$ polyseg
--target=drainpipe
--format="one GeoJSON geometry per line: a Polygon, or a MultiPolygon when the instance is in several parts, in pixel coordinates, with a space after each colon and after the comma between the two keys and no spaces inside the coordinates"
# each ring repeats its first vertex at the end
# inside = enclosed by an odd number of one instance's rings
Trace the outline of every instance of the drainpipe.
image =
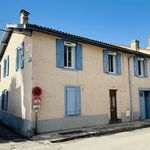
{"type": "Polygon", "coordinates": [[[129,83],[129,87],[130,101],[130,110],[131,122],[135,121],[134,120],[133,115],[133,105],[132,92],[132,82],[131,78],[130,65],[130,59],[135,55],[130,55],[128,58],[128,75],[129,83]]]}

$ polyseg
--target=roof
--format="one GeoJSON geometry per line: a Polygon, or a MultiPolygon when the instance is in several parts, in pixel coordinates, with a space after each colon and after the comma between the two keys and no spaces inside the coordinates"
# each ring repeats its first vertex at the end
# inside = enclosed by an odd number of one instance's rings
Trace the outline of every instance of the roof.
{"type": "MultiPolygon", "coordinates": [[[[25,25],[17,24],[19,25],[15,24],[14,25],[10,24],[12,25],[7,25],[7,28],[13,30],[19,30],[21,33],[21,29],[29,31],[35,31],[60,37],[67,40],[74,42],[79,42],[87,44],[93,45],[104,48],[116,51],[123,52],[127,53],[140,55],[144,57],[150,57],[150,55],[145,53],[133,50],[126,47],[122,47],[120,46],[107,43],[100,41],[95,40],[80,36],[76,35],[75,35],[68,33],[53,29],[54,28],[49,28],[41,26],[34,24],[29,24],[25,25]]],[[[9,41],[9,39],[7,43],[5,39],[5,36],[10,39],[11,35],[10,33],[8,37],[8,35],[7,32],[4,32],[4,36],[3,36],[1,41],[0,44],[0,57],[1,59],[3,55],[9,41]],[[4,47],[2,46],[4,41],[4,43],[6,42],[6,46],[4,47]]]]}

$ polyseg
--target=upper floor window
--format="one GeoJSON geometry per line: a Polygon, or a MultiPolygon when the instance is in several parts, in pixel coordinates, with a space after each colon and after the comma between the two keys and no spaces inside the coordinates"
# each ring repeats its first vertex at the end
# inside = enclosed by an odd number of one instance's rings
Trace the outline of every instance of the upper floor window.
{"type": "Polygon", "coordinates": [[[16,50],[16,71],[17,71],[22,68],[24,67],[24,42],[20,44],[20,45],[16,50]]]}
{"type": "Polygon", "coordinates": [[[75,68],[75,48],[76,44],[65,42],[64,47],[64,67],[69,68],[75,68]]]}
{"type": "Polygon", "coordinates": [[[78,43],[77,44],[75,43],[68,42],[61,39],[57,39],[56,42],[56,66],[60,68],[65,68],[69,69],[82,70],[82,45],[78,43]]]}
{"type": "Polygon", "coordinates": [[[4,78],[9,75],[9,57],[8,55],[5,59],[4,57],[3,66],[3,76],[4,78]]]}
{"type": "Polygon", "coordinates": [[[136,56],[134,56],[134,72],[135,76],[142,77],[147,77],[147,59],[145,58],[140,57],[136,56]]]}
{"type": "Polygon", "coordinates": [[[103,53],[103,68],[105,73],[116,74],[121,74],[121,53],[119,53],[107,50],[104,50],[103,53]]]}
{"type": "Polygon", "coordinates": [[[116,73],[116,53],[112,52],[109,52],[108,56],[109,68],[109,72],[112,73],[116,73]]]}

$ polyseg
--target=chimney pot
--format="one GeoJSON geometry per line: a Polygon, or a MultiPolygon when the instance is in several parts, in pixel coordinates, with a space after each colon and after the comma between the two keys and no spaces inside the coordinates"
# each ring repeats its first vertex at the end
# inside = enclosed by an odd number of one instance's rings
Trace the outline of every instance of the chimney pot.
{"type": "Polygon", "coordinates": [[[20,11],[20,24],[28,24],[28,16],[30,13],[23,9],[20,11]]]}
{"type": "Polygon", "coordinates": [[[148,49],[150,49],[150,35],[148,38],[148,49]]]}
{"type": "Polygon", "coordinates": [[[140,41],[136,40],[132,40],[134,41],[131,41],[131,49],[135,50],[139,50],[139,45],[140,41]]]}

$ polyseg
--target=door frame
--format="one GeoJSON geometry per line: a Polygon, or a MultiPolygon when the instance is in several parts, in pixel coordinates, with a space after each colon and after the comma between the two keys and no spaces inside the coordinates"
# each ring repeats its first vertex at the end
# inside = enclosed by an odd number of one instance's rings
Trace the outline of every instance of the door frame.
{"type": "Polygon", "coordinates": [[[150,88],[138,88],[139,102],[139,108],[140,118],[141,120],[147,119],[146,116],[146,111],[145,98],[145,93],[144,92],[150,92],[150,88]],[[141,105],[140,92],[143,92],[144,93],[144,99],[145,111],[145,115],[144,119],[142,118],[141,113],[142,115],[141,109],[141,105]]]}
{"type": "Polygon", "coordinates": [[[110,119],[110,123],[114,123],[118,122],[118,109],[117,105],[118,107],[117,98],[117,89],[109,89],[109,107],[110,119]],[[116,97],[116,120],[112,120],[111,115],[111,104],[110,97],[111,99],[110,95],[110,91],[115,91],[116,96],[115,94],[116,97]]]}

